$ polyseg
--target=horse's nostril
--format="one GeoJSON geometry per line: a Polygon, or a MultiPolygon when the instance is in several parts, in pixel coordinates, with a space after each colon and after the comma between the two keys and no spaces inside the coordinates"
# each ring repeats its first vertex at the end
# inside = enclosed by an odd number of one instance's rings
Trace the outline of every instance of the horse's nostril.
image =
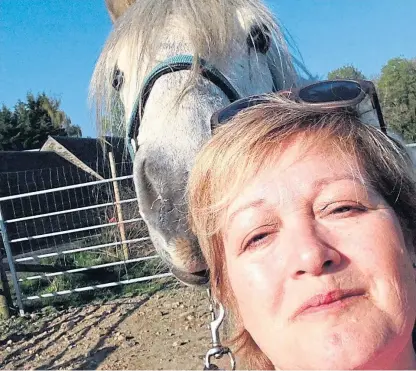
{"type": "Polygon", "coordinates": [[[140,199],[146,203],[149,209],[153,208],[156,201],[160,200],[159,192],[157,190],[155,186],[155,181],[152,176],[151,169],[149,169],[148,164],[144,159],[138,175],[139,196],[141,196],[140,199]]]}
{"type": "Polygon", "coordinates": [[[147,156],[142,160],[137,177],[137,182],[139,202],[139,207],[141,207],[143,212],[149,212],[149,217],[153,219],[158,228],[162,228],[166,231],[176,229],[180,220],[181,204],[180,200],[183,198],[182,192],[175,190],[182,190],[183,186],[174,174],[170,174],[167,168],[163,169],[161,165],[157,163],[157,157],[150,153],[146,153],[147,156]]]}

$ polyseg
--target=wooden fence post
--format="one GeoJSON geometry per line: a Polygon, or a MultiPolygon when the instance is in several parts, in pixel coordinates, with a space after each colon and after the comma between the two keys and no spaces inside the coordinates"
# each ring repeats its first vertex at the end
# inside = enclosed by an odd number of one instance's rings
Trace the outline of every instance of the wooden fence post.
{"type": "Polygon", "coordinates": [[[9,309],[12,305],[10,291],[6,273],[4,269],[3,260],[3,254],[0,248],[0,320],[4,320],[10,318],[10,314],[9,309]]]}
{"type": "MultiPolygon", "coordinates": [[[[124,226],[123,219],[122,210],[120,202],[120,196],[119,189],[117,181],[112,181],[113,185],[116,203],[117,215],[118,226],[120,233],[122,241],[126,241],[125,227],[124,226]]],[[[116,178],[117,176],[114,158],[112,152],[109,152],[108,156],[109,156],[110,167],[111,171],[112,178],[116,178]]],[[[124,259],[127,260],[129,259],[129,252],[127,244],[123,242],[122,245],[124,259]]]]}
{"type": "Polygon", "coordinates": [[[14,264],[13,259],[12,252],[9,240],[7,234],[7,230],[5,221],[3,217],[2,211],[0,206],[0,232],[3,242],[10,270],[12,278],[13,285],[15,292],[19,309],[20,316],[24,317],[24,310],[22,298],[22,293],[21,293],[17,275],[14,264]]]}

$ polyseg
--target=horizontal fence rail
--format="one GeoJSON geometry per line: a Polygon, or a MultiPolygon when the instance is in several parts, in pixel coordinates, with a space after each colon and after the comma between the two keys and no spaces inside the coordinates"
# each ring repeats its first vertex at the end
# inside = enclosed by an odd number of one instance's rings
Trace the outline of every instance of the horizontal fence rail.
{"type": "Polygon", "coordinates": [[[104,207],[107,207],[119,204],[124,204],[132,202],[137,202],[137,198],[132,198],[134,199],[129,199],[118,202],[112,202],[83,207],[55,212],[24,217],[5,221],[6,224],[9,224],[24,221],[42,218],[67,214],[75,212],[90,210],[96,209],[104,207]]]}
{"type": "Polygon", "coordinates": [[[126,224],[141,221],[143,220],[140,218],[134,218],[136,219],[125,220],[127,221],[109,223],[80,228],[69,230],[45,234],[26,237],[22,238],[14,239],[9,241],[10,243],[14,243],[33,240],[50,237],[57,236],[65,234],[71,234],[79,232],[87,231],[112,226],[116,226],[122,224],[126,224]]]}
{"type": "Polygon", "coordinates": [[[131,175],[125,176],[102,180],[89,182],[80,184],[76,184],[68,186],[61,187],[39,191],[20,194],[10,196],[0,197],[0,203],[6,201],[24,198],[34,196],[57,192],[61,191],[81,188],[86,187],[103,184],[110,183],[116,181],[132,179],[134,177],[131,175]]]}
{"type": "Polygon", "coordinates": [[[23,279],[19,279],[20,283],[26,280],[34,280],[41,279],[47,277],[52,277],[67,274],[84,272],[92,270],[110,267],[118,265],[138,262],[157,258],[160,256],[154,255],[146,257],[139,258],[126,260],[103,264],[87,267],[71,269],[64,271],[55,272],[51,273],[46,273],[42,275],[32,276],[27,277],[23,279]]]}
{"type": "Polygon", "coordinates": [[[76,252],[89,251],[100,249],[108,247],[112,247],[119,246],[123,244],[129,244],[139,242],[150,241],[150,237],[145,237],[141,238],[111,243],[91,246],[82,248],[61,251],[52,253],[42,254],[35,256],[14,259],[14,261],[18,262],[31,261],[39,259],[58,256],[62,255],[71,254],[76,252]]]}
{"type": "Polygon", "coordinates": [[[92,286],[89,286],[78,288],[71,290],[57,291],[57,292],[25,297],[22,299],[27,300],[32,300],[51,297],[66,295],[73,293],[94,290],[100,288],[104,288],[113,287],[121,285],[125,285],[135,283],[157,279],[171,277],[174,275],[170,273],[163,273],[145,277],[141,277],[128,280],[118,281],[120,282],[113,282],[104,284],[100,284],[92,286]]]}

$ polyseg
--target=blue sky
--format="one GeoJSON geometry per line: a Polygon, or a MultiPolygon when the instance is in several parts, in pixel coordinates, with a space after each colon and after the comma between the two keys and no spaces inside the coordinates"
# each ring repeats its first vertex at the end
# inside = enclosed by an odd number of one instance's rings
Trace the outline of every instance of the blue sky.
{"type": "MultiPolygon", "coordinates": [[[[87,104],[88,85],[97,57],[112,27],[104,6],[104,0],[0,0],[0,103],[12,108],[19,99],[24,100],[28,91],[35,93],[44,91],[48,94],[61,99],[63,109],[70,117],[73,123],[82,126],[84,136],[95,136],[95,131],[87,104]]],[[[416,0],[265,0],[276,16],[290,33],[302,55],[305,63],[311,72],[325,78],[329,71],[347,64],[353,64],[370,78],[379,73],[384,64],[391,58],[399,56],[410,58],[416,57],[416,0]]]]}

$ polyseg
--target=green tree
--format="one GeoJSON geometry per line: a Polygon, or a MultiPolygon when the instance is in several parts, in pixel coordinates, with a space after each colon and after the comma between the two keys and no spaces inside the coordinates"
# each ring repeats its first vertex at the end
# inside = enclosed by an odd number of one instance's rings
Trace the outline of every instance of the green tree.
{"type": "Polygon", "coordinates": [[[403,58],[395,58],[390,60],[382,69],[377,85],[384,116],[389,126],[403,136],[404,139],[410,142],[416,142],[416,61],[403,58]]]}
{"type": "Polygon", "coordinates": [[[334,70],[328,73],[328,78],[329,80],[340,79],[351,79],[355,80],[360,79],[365,80],[366,78],[364,74],[352,65],[347,65],[340,68],[334,70]]]}
{"type": "Polygon", "coordinates": [[[82,134],[80,127],[72,124],[70,119],[60,108],[60,101],[49,97],[43,93],[36,96],[28,93],[26,102],[20,101],[16,104],[13,111],[3,105],[0,111],[0,150],[22,150],[33,149],[41,147],[49,135],[54,136],[71,136],[80,137],[82,134]]]}
{"type": "Polygon", "coordinates": [[[123,103],[118,95],[113,97],[111,108],[108,113],[108,114],[101,118],[101,122],[99,126],[99,136],[112,136],[123,137],[126,135],[125,120],[125,115],[123,103]]]}

